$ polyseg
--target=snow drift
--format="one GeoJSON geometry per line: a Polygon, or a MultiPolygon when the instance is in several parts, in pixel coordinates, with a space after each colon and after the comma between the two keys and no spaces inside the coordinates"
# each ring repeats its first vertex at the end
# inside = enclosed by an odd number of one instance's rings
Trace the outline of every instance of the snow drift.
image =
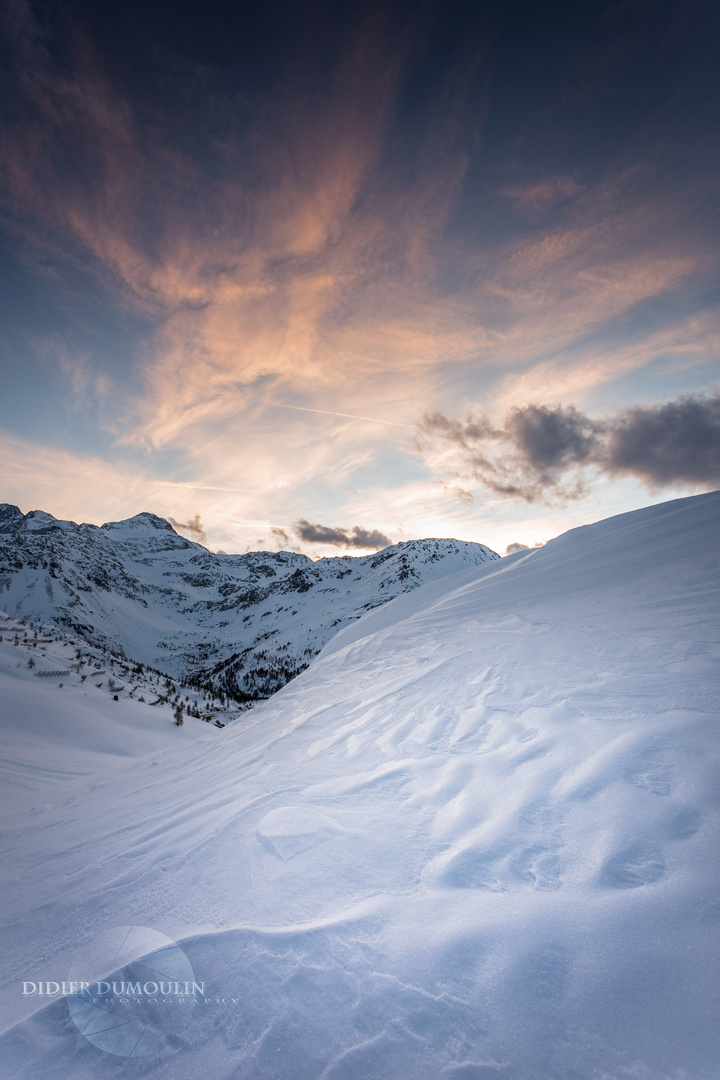
{"type": "Polygon", "coordinates": [[[720,492],[652,507],[575,530],[540,548],[462,572],[401,597],[338,634],[309,669],[267,702],[227,729],[108,768],[99,780],[71,779],[30,815],[9,808],[5,816],[2,1060],[5,1078],[210,1077],[219,1080],[439,1080],[602,1080],[712,1080],[719,1060],[720,910],[718,739],[720,552],[720,492]],[[22,980],[66,978],[80,952],[108,927],[144,925],[179,942],[207,993],[189,1021],[156,1053],[136,1060],[104,1053],[83,1039],[69,1018],[67,1002],[21,996],[22,980]]]}

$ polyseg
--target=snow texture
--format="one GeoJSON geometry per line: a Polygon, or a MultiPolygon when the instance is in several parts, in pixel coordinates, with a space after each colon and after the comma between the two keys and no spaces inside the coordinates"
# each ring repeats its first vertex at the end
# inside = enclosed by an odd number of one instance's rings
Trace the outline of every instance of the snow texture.
{"type": "MultiPolygon", "coordinates": [[[[718,708],[719,698],[720,492],[652,507],[572,531],[543,547],[464,571],[398,598],[334,636],[307,672],[219,733],[197,725],[172,745],[136,744],[137,756],[111,759],[121,739],[119,722],[96,718],[102,769],[46,785],[33,810],[10,803],[3,817],[2,1080],[48,1080],[144,1077],[185,1080],[717,1080],[719,1056],[720,918],[718,708]],[[104,1054],[75,1030],[65,1000],[21,996],[22,980],[65,979],[80,952],[106,929],[134,925],[148,927],[180,943],[207,995],[160,1052],[138,1059],[104,1054]]],[[[56,725],[77,726],[76,741],[85,744],[90,718],[62,706],[64,691],[25,677],[27,688],[54,695],[56,725]]],[[[53,737],[38,719],[34,733],[53,762],[53,737]]]]}

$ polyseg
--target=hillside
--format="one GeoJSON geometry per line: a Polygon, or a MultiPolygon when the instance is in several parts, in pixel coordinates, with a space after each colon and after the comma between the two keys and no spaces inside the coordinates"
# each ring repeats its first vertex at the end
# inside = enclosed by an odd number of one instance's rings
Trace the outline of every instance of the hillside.
{"type": "Polygon", "coordinates": [[[121,759],[134,758],[176,747],[211,730],[225,726],[238,713],[225,711],[219,701],[187,692],[161,673],[132,664],[47,625],[23,623],[0,614],[0,798],[6,805],[28,805],[45,798],[56,785],[81,776],[92,776],[121,759]],[[178,706],[182,715],[182,726],[175,723],[178,706]]]}
{"type": "Polygon", "coordinates": [[[245,555],[218,555],[178,535],[167,521],[148,513],[100,527],[58,520],[39,510],[23,515],[16,506],[0,503],[0,607],[13,616],[48,622],[91,643],[155,668],[194,688],[242,703],[268,697],[306,667],[336,632],[376,607],[427,582],[499,557],[482,544],[439,539],[404,542],[364,558],[340,557],[313,561],[304,555],[290,552],[252,552],[245,555]]]}
{"type": "MultiPolygon", "coordinates": [[[[648,508],[571,531],[543,547],[473,568],[400,597],[334,637],[306,672],[223,731],[107,767],[100,778],[69,778],[30,813],[9,806],[4,815],[2,889],[6,912],[2,948],[3,1080],[81,1080],[151,1076],[156,1080],[515,1080],[714,1080],[720,1058],[720,866],[717,859],[720,669],[720,492],[648,508]],[[102,1051],[78,1033],[64,999],[21,996],[22,980],[63,979],[110,927],[148,927],[178,942],[204,992],[201,1005],[184,1014],[146,1010],[133,1048],[155,1039],[147,1058],[102,1051]]],[[[116,977],[121,966],[95,961],[98,978],[116,977]]]]}

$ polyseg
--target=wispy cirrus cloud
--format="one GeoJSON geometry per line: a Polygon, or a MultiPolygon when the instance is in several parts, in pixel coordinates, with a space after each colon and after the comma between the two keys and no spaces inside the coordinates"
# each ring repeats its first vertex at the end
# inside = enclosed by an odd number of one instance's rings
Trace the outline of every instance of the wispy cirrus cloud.
{"type": "MultiPolygon", "coordinates": [[[[403,332],[422,305],[407,282],[384,307],[372,301],[382,262],[401,260],[412,278],[425,273],[422,253],[450,206],[447,185],[433,180],[401,200],[390,188],[379,201],[377,170],[404,50],[379,39],[372,19],[360,26],[356,41],[337,58],[322,105],[296,81],[282,88],[279,98],[250,118],[244,131],[231,133],[220,168],[205,172],[194,158],[162,143],[104,73],[87,40],[75,41],[76,68],[69,75],[54,69],[29,5],[22,5],[13,30],[27,76],[23,122],[5,128],[4,178],[17,217],[33,218],[35,246],[64,245],[91,253],[122,302],[137,307],[158,322],[144,367],[146,392],[126,424],[126,436],[162,446],[192,426],[224,413],[229,396],[242,405],[246,389],[265,379],[306,386],[357,382],[353,374],[401,357],[404,369],[428,363],[414,333],[403,332]],[[69,171],[57,166],[71,150],[77,166],[69,171]],[[252,166],[244,159],[252,146],[252,166]]],[[[453,186],[463,167],[452,160],[442,170],[453,186]]]]}
{"type": "MultiPolygon", "coordinates": [[[[80,408],[97,414],[97,435],[85,466],[68,462],[72,476],[103,477],[123,508],[131,491],[143,505],[107,511],[108,518],[147,508],[189,525],[200,513],[211,542],[233,550],[233,521],[259,522],[252,541],[287,546],[300,511],[308,522],[351,521],[367,536],[460,530],[491,499],[492,505],[576,498],[594,476],[641,476],[640,467],[611,469],[611,428],[594,414],[645,398],[640,384],[626,397],[622,380],[660,371],[648,401],[704,386],[719,341],[717,319],[702,291],[717,265],[717,245],[694,220],[686,182],[663,183],[662,169],[636,140],[599,160],[583,141],[587,114],[580,108],[571,156],[549,142],[530,155],[531,119],[505,128],[506,101],[492,117],[503,60],[491,57],[494,19],[473,5],[286,5],[304,39],[279,46],[274,24],[261,59],[219,60],[217,39],[203,64],[169,32],[151,40],[152,61],[139,79],[148,40],[143,5],[127,5],[125,59],[100,31],[106,12],[82,22],[83,3],[36,14],[31,0],[14,0],[5,21],[12,43],[0,116],[2,211],[18,260],[67,305],[72,329],[66,334],[26,336],[28,350],[54,366],[67,389],[47,396],[75,439],[80,408]],[[132,317],[135,336],[100,367],[93,347],[112,335],[112,322],[132,317]],[[88,281],[97,290],[94,335],[74,334],[88,281]],[[444,418],[448,427],[423,428],[424,473],[408,439],[422,413],[444,418]],[[456,421],[466,401],[483,401],[470,422],[456,421]],[[449,9],[457,25],[435,33],[449,9]],[[483,33],[456,32],[465,17],[483,33]]],[[[65,482],[72,514],[89,514],[82,483],[65,482]]],[[[491,541],[499,548],[524,533],[514,530],[491,541]]],[[[26,490],[44,490],[25,469],[26,490]]],[[[547,535],[534,518],[530,538],[547,535]]]]}
{"type": "MultiPolygon", "coordinates": [[[[331,67],[321,100],[294,74],[261,108],[250,108],[242,125],[229,129],[210,170],[197,155],[162,137],[133,98],[107,74],[88,37],[70,27],[74,68],[56,65],[30,5],[19,3],[11,30],[22,62],[25,96],[21,122],[5,125],[4,172],[13,207],[26,223],[32,216],[34,241],[92,256],[118,300],[143,312],[157,324],[140,359],[145,389],[115,425],[123,440],[158,448],[180,442],[188,446],[210,426],[227,423],[234,412],[261,405],[280,388],[314,398],[320,408],[367,394],[378,379],[401,388],[410,376],[421,409],[432,400],[439,366],[493,365],[520,376],[628,307],[672,288],[698,269],[703,256],[657,239],[657,217],[669,214],[629,204],[622,179],[593,186],[561,174],[503,190],[521,210],[546,213],[569,204],[569,228],[553,225],[527,238],[480,252],[447,241],[443,231],[456,206],[468,163],[466,151],[454,145],[454,105],[465,75],[446,85],[447,116],[420,141],[414,181],[388,167],[388,133],[398,103],[410,37],[384,38],[376,16],[358,19],[354,42],[345,45],[331,67]],[[456,261],[483,271],[450,293],[442,281],[450,253],[456,261]]],[[[396,421],[412,424],[411,403],[396,421]]]]}
{"type": "Polygon", "coordinates": [[[514,200],[517,207],[520,211],[533,217],[554,208],[560,203],[573,199],[583,191],[583,186],[570,176],[552,176],[538,182],[516,187],[508,187],[503,190],[502,194],[514,200]]]}
{"type": "Polygon", "coordinates": [[[492,396],[493,412],[503,413],[517,402],[555,403],[559,397],[572,402],[585,402],[595,389],[608,386],[628,375],[650,368],[658,359],[667,358],[670,367],[686,377],[691,376],[694,369],[712,368],[714,359],[720,352],[720,321],[715,313],[709,312],[683,319],[652,333],[644,332],[619,340],[614,335],[607,340],[573,342],[557,350],[548,358],[520,370],[509,373],[498,380],[493,388],[492,396]]]}

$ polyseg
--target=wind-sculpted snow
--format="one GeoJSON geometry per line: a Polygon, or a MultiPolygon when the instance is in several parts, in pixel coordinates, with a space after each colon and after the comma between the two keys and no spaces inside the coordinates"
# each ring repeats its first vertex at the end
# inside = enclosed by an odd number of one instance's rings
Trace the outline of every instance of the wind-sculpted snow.
{"type": "Polygon", "coordinates": [[[568,533],[539,550],[493,562],[403,596],[336,636],[306,673],[225,730],[119,766],[95,783],[73,779],[30,817],[9,810],[5,835],[2,1011],[8,1028],[0,1046],[6,1080],[81,1080],[146,1076],[167,1080],[489,1080],[716,1080],[719,1057],[720,907],[718,744],[720,673],[720,493],[649,508],[568,533]],[[206,994],[188,1022],[154,1056],[133,1060],[102,1054],[71,1025],[66,1002],[21,995],[22,980],[65,979],[81,950],[107,927],[146,925],[179,942],[206,994]]]}
{"type": "Polygon", "coordinates": [[[408,541],[363,558],[341,557],[312,561],[305,555],[289,552],[252,552],[245,555],[217,555],[177,534],[167,521],[149,513],[99,527],[58,520],[39,510],[23,516],[16,506],[0,504],[0,605],[11,615],[43,619],[85,639],[162,670],[192,686],[242,702],[268,697],[301,671],[338,630],[379,605],[426,582],[499,557],[484,545],[450,540],[408,541]]]}

